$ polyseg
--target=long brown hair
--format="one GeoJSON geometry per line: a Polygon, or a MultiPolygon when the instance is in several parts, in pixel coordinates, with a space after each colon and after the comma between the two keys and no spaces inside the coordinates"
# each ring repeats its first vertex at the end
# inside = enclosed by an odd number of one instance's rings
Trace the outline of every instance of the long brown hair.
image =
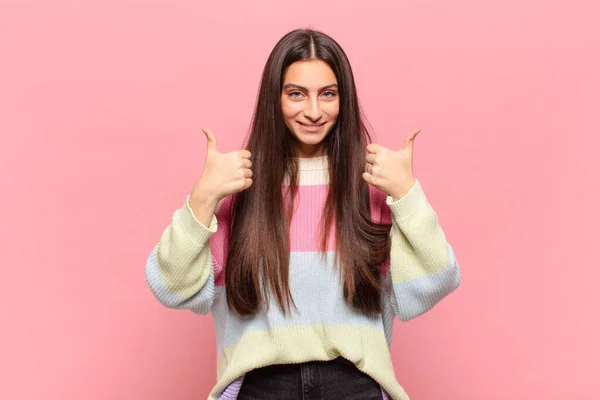
{"type": "Polygon", "coordinates": [[[369,190],[362,176],[365,166],[364,154],[371,137],[366,128],[359,105],[351,66],[342,48],[329,36],[315,30],[294,30],[283,37],[272,50],[263,72],[256,106],[246,148],[252,153],[254,185],[233,197],[229,245],[226,266],[226,290],[228,306],[242,316],[255,313],[261,304],[268,304],[270,296],[274,295],[282,311],[287,314],[293,301],[288,284],[290,252],[289,230],[297,188],[298,168],[295,158],[294,138],[285,125],[281,107],[281,95],[284,73],[292,63],[303,60],[320,59],[327,63],[337,77],[340,100],[340,112],[336,123],[323,142],[329,163],[329,188],[320,228],[322,251],[326,249],[328,233],[335,222],[336,262],[344,282],[344,296],[355,308],[369,314],[381,313],[380,266],[389,254],[389,226],[371,222],[369,190]],[[284,195],[282,188],[286,174],[289,178],[288,196],[284,195]]]}

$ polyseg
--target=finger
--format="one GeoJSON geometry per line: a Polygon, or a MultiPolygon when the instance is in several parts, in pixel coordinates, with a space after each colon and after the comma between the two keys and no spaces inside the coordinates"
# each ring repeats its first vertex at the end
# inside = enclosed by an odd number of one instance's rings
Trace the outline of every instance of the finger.
{"type": "Polygon", "coordinates": [[[206,128],[202,128],[202,130],[207,138],[208,142],[208,148],[212,150],[218,150],[216,138],[214,134],[208,129],[206,128]]]}
{"type": "Polygon", "coordinates": [[[238,152],[239,156],[244,159],[249,159],[251,158],[251,154],[250,151],[246,150],[241,150],[239,151],[238,152]]]}
{"type": "Polygon", "coordinates": [[[371,143],[367,145],[367,152],[371,153],[375,153],[374,154],[384,149],[385,149],[385,147],[378,144],[372,143],[371,143]]]}
{"type": "Polygon", "coordinates": [[[372,153],[368,153],[365,158],[368,163],[373,164],[376,162],[376,155],[372,153]]]}
{"type": "Polygon", "coordinates": [[[372,185],[372,177],[368,172],[364,172],[362,175],[362,177],[368,184],[372,185]]]}
{"type": "Polygon", "coordinates": [[[250,159],[242,159],[242,166],[245,168],[250,168],[252,167],[252,163],[250,159]]]}
{"type": "Polygon", "coordinates": [[[248,189],[253,183],[253,180],[249,178],[246,178],[245,183],[244,190],[248,189]]]}
{"type": "Polygon", "coordinates": [[[253,174],[252,170],[249,169],[245,169],[244,171],[244,175],[246,178],[250,178],[254,175],[253,174]]]}
{"type": "Polygon", "coordinates": [[[413,131],[406,137],[404,146],[408,146],[413,144],[414,142],[415,137],[418,135],[421,130],[422,129],[418,128],[413,131]]]}

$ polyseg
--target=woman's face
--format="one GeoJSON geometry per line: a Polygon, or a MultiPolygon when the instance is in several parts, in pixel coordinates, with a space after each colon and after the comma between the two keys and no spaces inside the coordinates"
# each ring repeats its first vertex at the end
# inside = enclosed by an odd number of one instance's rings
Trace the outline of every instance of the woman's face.
{"type": "Polygon", "coordinates": [[[295,138],[297,143],[296,152],[296,157],[314,157],[324,155],[323,141],[336,122],[339,112],[339,95],[336,76],[331,68],[323,60],[309,60],[296,62],[290,65],[285,72],[281,97],[282,112],[286,125],[295,138]]]}

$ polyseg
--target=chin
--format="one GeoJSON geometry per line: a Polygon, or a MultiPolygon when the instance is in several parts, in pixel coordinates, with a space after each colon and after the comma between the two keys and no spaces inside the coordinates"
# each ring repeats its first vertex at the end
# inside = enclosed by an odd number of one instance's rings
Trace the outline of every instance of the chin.
{"type": "Polygon", "coordinates": [[[295,136],[298,141],[299,142],[306,145],[317,145],[321,144],[324,140],[328,134],[312,135],[309,136],[303,133],[295,133],[295,136]]]}

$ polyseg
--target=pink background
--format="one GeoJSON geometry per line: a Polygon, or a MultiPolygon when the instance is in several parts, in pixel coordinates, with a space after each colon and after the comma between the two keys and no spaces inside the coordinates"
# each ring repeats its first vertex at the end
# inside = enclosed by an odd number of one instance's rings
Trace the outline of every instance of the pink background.
{"type": "Polygon", "coordinates": [[[211,318],[163,309],[146,288],[144,271],[146,257],[202,170],[207,143],[199,128],[206,126],[215,131],[222,151],[237,150],[247,130],[262,68],[274,43],[291,28],[310,26],[326,31],[339,41],[351,58],[362,103],[381,145],[397,148],[411,129],[422,127],[415,149],[415,169],[457,253],[463,272],[462,287],[427,314],[406,324],[397,322],[392,351],[398,379],[414,400],[445,399],[600,399],[599,257],[600,145],[599,99],[600,8],[595,1],[512,0],[492,3],[476,0],[434,1],[369,1],[351,6],[347,0],[286,2],[168,1],[5,1],[0,1],[0,218],[2,329],[0,335],[1,399],[204,399],[215,381],[215,341],[211,318]]]}

